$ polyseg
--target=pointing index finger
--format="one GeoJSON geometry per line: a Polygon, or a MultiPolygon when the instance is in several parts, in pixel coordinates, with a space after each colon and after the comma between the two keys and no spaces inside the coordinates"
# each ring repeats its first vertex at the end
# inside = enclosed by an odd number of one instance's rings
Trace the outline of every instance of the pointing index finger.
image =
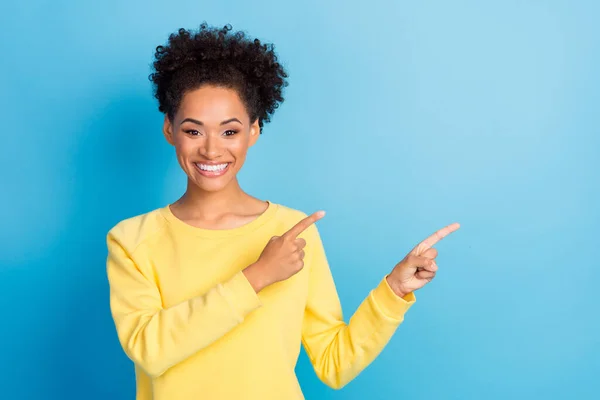
{"type": "Polygon", "coordinates": [[[294,239],[314,223],[320,219],[325,215],[325,211],[318,211],[300,221],[283,235],[284,237],[288,238],[292,238],[294,239]]]}
{"type": "Polygon", "coordinates": [[[460,223],[453,223],[437,231],[426,239],[420,243],[413,249],[413,253],[419,254],[427,250],[433,246],[445,237],[452,233],[460,228],[460,223]]]}

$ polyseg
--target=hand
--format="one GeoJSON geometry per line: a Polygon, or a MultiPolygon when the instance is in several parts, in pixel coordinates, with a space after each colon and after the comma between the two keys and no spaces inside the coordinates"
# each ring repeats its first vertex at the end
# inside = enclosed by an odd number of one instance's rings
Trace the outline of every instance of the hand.
{"type": "Polygon", "coordinates": [[[309,227],[325,215],[325,211],[319,211],[305,218],[281,236],[274,236],[269,241],[256,262],[248,267],[243,271],[249,281],[257,293],[265,287],[277,282],[287,279],[300,271],[304,266],[304,247],[307,245],[305,240],[297,237],[309,227]]]}
{"type": "Polygon", "coordinates": [[[435,259],[437,256],[437,250],[431,247],[451,233],[459,229],[460,225],[456,222],[438,231],[420,243],[401,261],[396,265],[392,271],[386,278],[391,288],[398,296],[402,297],[414,291],[423,287],[433,279],[438,269],[435,259]]]}

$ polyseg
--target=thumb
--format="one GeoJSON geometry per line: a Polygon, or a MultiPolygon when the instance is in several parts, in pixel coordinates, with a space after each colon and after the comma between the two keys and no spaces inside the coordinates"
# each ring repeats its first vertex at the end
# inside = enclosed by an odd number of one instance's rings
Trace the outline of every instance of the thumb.
{"type": "Polygon", "coordinates": [[[421,256],[426,258],[433,259],[437,257],[438,253],[436,249],[435,248],[431,248],[422,253],[421,256]]]}

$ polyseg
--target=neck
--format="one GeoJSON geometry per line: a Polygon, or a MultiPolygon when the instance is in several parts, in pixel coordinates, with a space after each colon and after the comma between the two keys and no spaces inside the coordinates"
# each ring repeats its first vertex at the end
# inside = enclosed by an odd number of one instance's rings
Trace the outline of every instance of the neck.
{"type": "Polygon", "coordinates": [[[183,196],[175,202],[176,207],[189,213],[193,218],[204,219],[210,219],[230,212],[238,208],[249,196],[242,190],[236,176],[226,187],[219,191],[205,191],[195,185],[188,180],[187,189],[183,196]]]}

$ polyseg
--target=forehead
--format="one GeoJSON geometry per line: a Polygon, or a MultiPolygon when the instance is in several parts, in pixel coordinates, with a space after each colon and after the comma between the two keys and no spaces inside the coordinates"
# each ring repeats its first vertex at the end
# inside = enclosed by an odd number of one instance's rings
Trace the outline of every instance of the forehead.
{"type": "Polygon", "coordinates": [[[236,117],[243,121],[249,119],[245,106],[238,94],[234,89],[212,86],[205,86],[188,92],[183,97],[178,111],[179,119],[191,117],[201,120],[206,123],[219,123],[224,120],[229,118],[236,117]]]}

